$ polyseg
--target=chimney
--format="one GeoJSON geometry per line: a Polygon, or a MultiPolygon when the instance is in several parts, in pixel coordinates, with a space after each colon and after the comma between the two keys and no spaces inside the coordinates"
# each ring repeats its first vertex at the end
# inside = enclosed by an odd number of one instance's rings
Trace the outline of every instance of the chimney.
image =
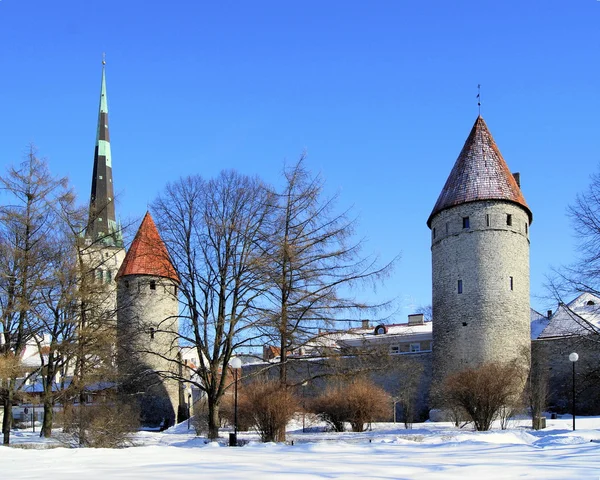
{"type": "Polygon", "coordinates": [[[362,328],[364,329],[368,329],[369,327],[369,320],[362,320],[362,328]]]}
{"type": "Polygon", "coordinates": [[[516,173],[512,173],[513,176],[516,182],[520,189],[521,186],[520,179],[520,173],[518,172],[514,172],[516,173]]]}
{"type": "Polygon", "coordinates": [[[408,325],[423,325],[424,323],[424,314],[410,314],[412,315],[408,315],[408,325]]]}

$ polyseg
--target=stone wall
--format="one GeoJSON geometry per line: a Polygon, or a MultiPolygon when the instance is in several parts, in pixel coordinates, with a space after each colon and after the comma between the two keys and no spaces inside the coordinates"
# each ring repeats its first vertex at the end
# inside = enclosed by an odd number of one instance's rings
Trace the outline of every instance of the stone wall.
{"type": "Polygon", "coordinates": [[[569,337],[534,340],[532,344],[532,367],[547,377],[549,390],[548,407],[549,411],[561,413],[572,413],[572,392],[573,364],[568,358],[570,353],[575,352],[579,354],[579,360],[575,363],[576,412],[580,414],[593,415],[600,415],[600,342],[600,337],[594,335],[587,337],[569,337]]]}

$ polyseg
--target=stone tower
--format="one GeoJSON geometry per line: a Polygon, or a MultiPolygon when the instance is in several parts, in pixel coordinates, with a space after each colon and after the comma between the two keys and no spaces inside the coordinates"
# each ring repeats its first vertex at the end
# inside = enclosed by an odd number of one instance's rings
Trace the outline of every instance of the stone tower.
{"type": "Polygon", "coordinates": [[[97,130],[92,177],[88,221],[86,230],[80,246],[80,252],[86,267],[96,280],[96,298],[94,307],[95,313],[103,317],[107,325],[113,324],[116,308],[116,292],[115,277],[120,267],[125,255],[122,233],[116,221],[112,169],[112,162],[108,122],[108,104],[106,91],[105,64],[103,59],[102,66],[101,86],[97,130]],[[101,290],[98,285],[104,286],[101,290]]]}
{"type": "Polygon", "coordinates": [[[150,426],[162,424],[168,426],[174,423],[179,401],[178,383],[172,377],[177,371],[178,339],[178,306],[177,291],[180,280],[170,260],[165,246],[158,232],[150,213],[146,214],[117,274],[117,339],[119,372],[125,392],[137,395],[140,401],[143,423],[150,426]]]}
{"type": "Polygon", "coordinates": [[[483,119],[480,115],[476,121],[427,221],[431,231],[432,246],[433,368],[433,393],[449,374],[488,362],[507,362],[517,359],[527,365],[524,354],[530,351],[529,227],[532,221],[532,214],[521,192],[518,174],[511,174],[483,119]]]}

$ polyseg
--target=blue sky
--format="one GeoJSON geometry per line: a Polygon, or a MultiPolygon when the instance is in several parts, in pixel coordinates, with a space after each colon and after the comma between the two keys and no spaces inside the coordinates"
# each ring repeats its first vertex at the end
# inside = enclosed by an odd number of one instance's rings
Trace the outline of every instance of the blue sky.
{"type": "Polygon", "coordinates": [[[89,194],[96,127],[102,51],[107,54],[107,79],[114,181],[119,198],[118,213],[123,219],[142,217],[148,204],[167,182],[195,172],[210,178],[223,168],[232,168],[276,183],[284,161],[292,162],[306,149],[309,167],[326,178],[328,191],[340,195],[340,209],[353,205],[361,223],[357,235],[367,237],[366,251],[378,253],[385,261],[400,253],[403,259],[378,295],[398,297],[400,304],[397,320],[431,302],[430,232],[425,222],[477,116],[477,83],[482,85],[482,113],[511,171],[521,171],[522,189],[535,218],[531,230],[531,304],[541,312],[554,306],[542,285],[553,267],[574,260],[575,244],[565,210],[598,167],[600,156],[600,1],[368,1],[160,1],[0,0],[0,168],[19,161],[32,141],[56,174],[68,174],[83,202],[89,194]]]}

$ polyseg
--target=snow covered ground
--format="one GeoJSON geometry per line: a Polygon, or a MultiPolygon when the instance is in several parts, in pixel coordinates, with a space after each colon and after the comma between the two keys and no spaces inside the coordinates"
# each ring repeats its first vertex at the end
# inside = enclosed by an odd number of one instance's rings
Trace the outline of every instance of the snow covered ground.
{"type": "Polygon", "coordinates": [[[225,447],[226,440],[220,443],[210,443],[188,431],[185,422],[165,432],[140,432],[136,437],[137,446],[118,450],[53,448],[58,446],[53,442],[42,442],[30,432],[15,432],[12,437],[15,448],[0,447],[0,479],[59,479],[63,480],[128,479],[290,479],[299,480],[321,478],[368,479],[554,479],[600,479],[600,417],[577,418],[577,430],[573,433],[570,416],[548,422],[548,428],[541,431],[530,430],[528,420],[514,421],[510,429],[476,433],[467,428],[460,430],[447,423],[429,423],[415,424],[412,430],[405,430],[402,424],[385,423],[373,425],[373,431],[358,434],[324,432],[318,427],[313,427],[305,434],[297,423],[288,433],[288,440],[295,444],[262,444],[256,441],[256,435],[241,432],[240,439],[250,442],[239,448],[225,447]]]}

